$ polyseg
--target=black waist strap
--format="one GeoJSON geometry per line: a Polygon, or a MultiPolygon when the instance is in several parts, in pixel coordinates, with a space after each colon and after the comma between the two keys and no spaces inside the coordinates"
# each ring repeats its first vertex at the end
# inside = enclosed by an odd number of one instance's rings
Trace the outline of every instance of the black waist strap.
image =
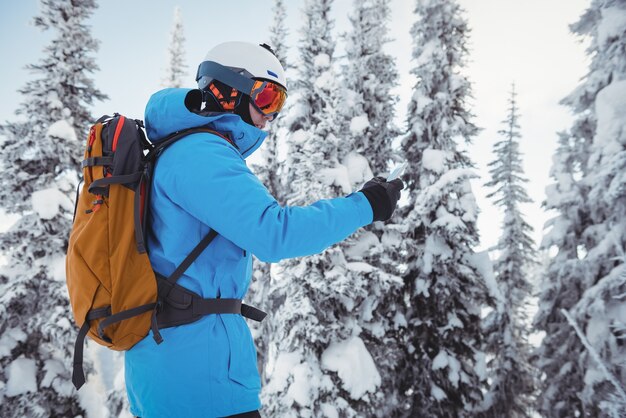
{"type": "MultiPolygon", "coordinates": [[[[156,321],[157,329],[181,325],[194,322],[209,314],[239,314],[250,319],[261,322],[265,317],[266,313],[249,305],[243,304],[241,299],[219,298],[203,298],[199,295],[179,285],[170,283],[164,276],[157,273],[157,277],[159,300],[156,313],[156,321]]],[[[153,324],[153,334],[154,332],[154,322],[153,324]]],[[[155,340],[159,339],[155,335],[155,340]]]]}
{"type": "Polygon", "coordinates": [[[193,315],[223,314],[241,314],[242,299],[203,299],[198,297],[192,299],[191,310],[193,315]]]}

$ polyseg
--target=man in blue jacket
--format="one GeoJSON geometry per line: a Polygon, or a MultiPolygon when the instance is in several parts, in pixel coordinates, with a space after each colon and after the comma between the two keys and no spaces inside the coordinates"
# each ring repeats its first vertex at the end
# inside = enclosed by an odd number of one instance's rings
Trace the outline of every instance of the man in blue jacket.
{"type": "MultiPolygon", "coordinates": [[[[388,182],[378,177],[367,182],[362,190],[344,197],[322,200],[305,207],[281,207],[243,161],[261,145],[266,135],[262,128],[279,114],[286,98],[286,80],[283,68],[268,46],[229,41],[212,49],[197,70],[198,90],[170,89],[159,91],[151,97],[146,107],[145,120],[148,136],[154,143],[180,130],[204,126],[222,134],[196,133],[171,145],[158,159],[152,184],[150,208],[151,233],[148,242],[150,260],[155,271],[166,276],[172,273],[198,242],[212,229],[219,234],[184,273],[177,283],[205,298],[243,299],[251,279],[253,254],[262,261],[276,262],[282,259],[315,254],[344,239],[360,228],[374,221],[390,219],[404,185],[398,180],[388,182]]],[[[146,337],[126,353],[126,384],[132,413],[143,418],[260,417],[260,383],[253,340],[244,318],[236,314],[210,314],[193,323],[161,329],[164,344],[157,345],[152,338],[146,337]]]]}

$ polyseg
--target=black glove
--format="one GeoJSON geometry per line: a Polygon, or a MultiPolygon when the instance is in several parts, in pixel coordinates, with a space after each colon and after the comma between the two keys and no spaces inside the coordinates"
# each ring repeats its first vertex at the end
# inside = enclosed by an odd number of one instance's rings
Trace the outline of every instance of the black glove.
{"type": "Polygon", "coordinates": [[[373,221],[386,221],[391,217],[400,197],[400,191],[404,188],[404,184],[399,178],[388,182],[382,177],[376,177],[366,183],[361,190],[368,200],[373,210],[373,221]]]}

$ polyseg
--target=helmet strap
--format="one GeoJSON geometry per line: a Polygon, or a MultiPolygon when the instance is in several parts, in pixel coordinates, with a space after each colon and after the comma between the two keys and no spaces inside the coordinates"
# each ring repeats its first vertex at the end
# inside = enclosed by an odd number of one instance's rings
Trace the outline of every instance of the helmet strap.
{"type": "Polygon", "coordinates": [[[250,112],[250,97],[246,94],[241,94],[241,98],[239,102],[235,108],[234,113],[240,116],[244,122],[250,125],[254,126],[250,112]]]}

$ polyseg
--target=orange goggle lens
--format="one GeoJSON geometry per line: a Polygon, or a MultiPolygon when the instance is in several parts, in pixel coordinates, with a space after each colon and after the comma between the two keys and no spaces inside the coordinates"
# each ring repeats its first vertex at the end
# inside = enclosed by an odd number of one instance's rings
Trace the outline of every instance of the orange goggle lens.
{"type": "Polygon", "coordinates": [[[256,80],[254,84],[251,96],[252,101],[258,110],[265,115],[274,115],[280,112],[285,102],[287,95],[286,91],[282,86],[268,81],[256,80]]]}

